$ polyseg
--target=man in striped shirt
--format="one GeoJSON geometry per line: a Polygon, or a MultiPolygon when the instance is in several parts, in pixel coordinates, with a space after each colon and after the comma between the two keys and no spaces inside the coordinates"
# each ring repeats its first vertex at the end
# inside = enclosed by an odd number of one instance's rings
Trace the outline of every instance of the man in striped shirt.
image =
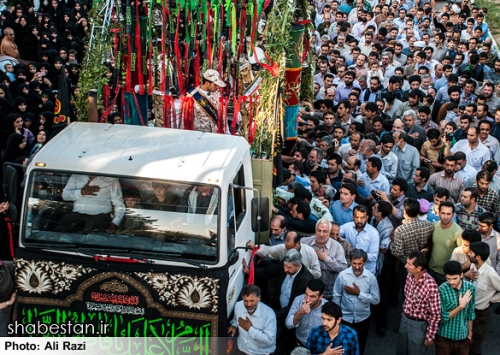
{"type": "Polygon", "coordinates": [[[449,261],[444,264],[444,271],[447,281],[440,286],[439,290],[441,306],[441,321],[436,338],[436,354],[445,354],[468,355],[470,344],[472,340],[472,327],[475,316],[474,308],[475,306],[475,286],[470,282],[463,280],[462,265],[456,261],[449,261]]]}
{"type": "Polygon", "coordinates": [[[441,312],[440,299],[437,285],[433,278],[426,271],[426,255],[417,250],[410,253],[405,266],[408,273],[404,290],[405,298],[403,305],[403,314],[399,330],[399,334],[397,346],[397,355],[420,354],[425,354],[427,347],[431,346],[434,342],[435,338],[441,318],[441,312]]]}

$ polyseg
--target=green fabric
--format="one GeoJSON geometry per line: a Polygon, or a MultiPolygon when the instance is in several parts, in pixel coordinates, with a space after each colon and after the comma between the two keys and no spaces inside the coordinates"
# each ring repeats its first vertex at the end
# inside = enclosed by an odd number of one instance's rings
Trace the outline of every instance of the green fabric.
{"type": "Polygon", "coordinates": [[[448,339],[457,341],[465,339],[468,334],[468,322],[475,319],[475,314],[474,310],[475,306],[475,288],[473,284],[467,281],[463,280],[460,290],[454,289],[447,282],[442,284],[439,289],[441,308],[441,317],[442,317],[437,334],[448,339]],[[449,318],[450,312],[459,306],[459,294],[463,296],[467,290],[470,290],[472,297],[468,304],[452,319],[449,318]]]}
{"type": "Polygon", "coordinates": [[[457,246],[461,246],[462,242],[461,234],[462,230],[458,224],[454,223],[447,229],[442,229],[439,221],[434,222],[434,230],[432,238],[432,242],[433,244],[429,263],[429,267],[436,272],[443,275],[444,274],[443,265],[450,260],[453,251],[457,246]]]}

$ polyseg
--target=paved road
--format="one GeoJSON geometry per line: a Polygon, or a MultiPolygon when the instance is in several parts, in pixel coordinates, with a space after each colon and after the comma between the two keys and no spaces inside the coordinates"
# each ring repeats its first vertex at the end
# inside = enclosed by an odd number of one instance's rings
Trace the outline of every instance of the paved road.
{"type": "MultiPolygon", "coordinates": [[[[401,314],[401,306],[397,308],[389,308],[389,325],[387,326],[385,336],[379,336],[376,334],[373,319],[372,322],[372,327],[370,331],[366,348],[364,355],[389,355],[396,354],[396,343],[398,335],[393,329],[398,325],[401,314]]],[[[486,336],[483,342],[483,355],[496,355],[500,354],[499,343],[500,345],[500,316],[492,312],[486,336]]],[[[435,355],[435,347],[433,346],[427,350],[427,355],[435,355]]],[[[494,310],[498,305],[492,305],[494,310]]]]}

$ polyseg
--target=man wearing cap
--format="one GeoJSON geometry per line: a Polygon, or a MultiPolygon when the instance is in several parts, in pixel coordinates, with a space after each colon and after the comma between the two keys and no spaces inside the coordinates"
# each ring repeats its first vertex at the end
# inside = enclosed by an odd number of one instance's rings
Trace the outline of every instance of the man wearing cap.
{"type": "Polygon", "coordinates": [[[202,77],[202,84],[188,94],[193,97],[196,104],[194,106],[194,130],[196,131],[218,133],[218,107],[220,94],[218,89],[227,85],[221,80],[218,71],[211,69],[205,71],[202,77]]]}

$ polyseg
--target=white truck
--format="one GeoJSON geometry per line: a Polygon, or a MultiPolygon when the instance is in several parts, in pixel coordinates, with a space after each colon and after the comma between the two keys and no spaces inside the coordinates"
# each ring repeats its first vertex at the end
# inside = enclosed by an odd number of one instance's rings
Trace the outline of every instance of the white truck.
{"type": "Polygon", "coordinates": [[[20,246],[16,252],[16,281],[18,297],[14,316],[18,324],[62,324],[68,321],[95,326],[109,324],[104,335],[118,337],[141,336],[172,337],[184,332],[196,333],[200,338],[225,336],[227,322],[243,285],[242,260],[251,254],[244,248],[248,240],[253,240],[262,214],[266,220],[266,198],[254,198],[249,145],[242,137],[170,129],[91,123],[73,123],[53,139],[34,157],[26,172],[26,184],[21,212],[20,246]]]}

